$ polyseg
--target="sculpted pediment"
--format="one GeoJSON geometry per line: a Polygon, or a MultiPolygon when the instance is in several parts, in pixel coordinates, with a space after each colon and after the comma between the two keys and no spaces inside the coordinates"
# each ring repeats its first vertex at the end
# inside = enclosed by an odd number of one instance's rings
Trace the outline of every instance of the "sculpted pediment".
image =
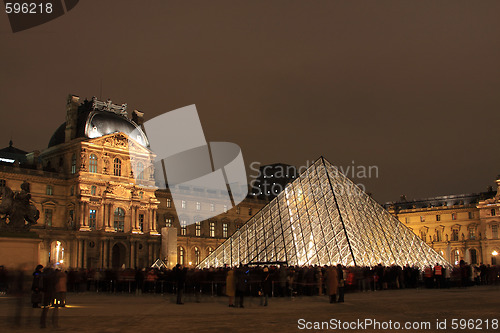
{"type": "Polygon", "coordinates": [[[106,147],[110,147],[124,149],[129,149],[130,152],[134,152],[138,153],[149,154],[152,152],[145,148],[127,135],[121,132],[111,134],[101,137],[89,140],[92,143],[106,147]]]}

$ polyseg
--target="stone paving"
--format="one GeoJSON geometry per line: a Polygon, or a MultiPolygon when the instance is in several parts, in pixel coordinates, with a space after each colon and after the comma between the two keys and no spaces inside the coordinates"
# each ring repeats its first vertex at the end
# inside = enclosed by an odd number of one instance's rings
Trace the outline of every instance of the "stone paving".
{"type": "MultiPolygon", "coordinates": [[[[429,329],[412,329],[411,332],[438,332],[436,321],[438,319],[442,328],[445,319],[447,328],[438,331],[462,332],[466,331],[499,332],[498,321],[500,317],[500,286],[482,286],[463,289],[423,289],[391,290],[361,293],[347,293],[345,303],[329,304],[326,296],[286,298],[271,298],[268,307],[261,307],[258,298],[245,298],[245,308],[228,308],[226,297],[214,297],[204,296],[198,304],[192,296],[186,296],[184,305],[175,305],[175,295],[142,295],[85,293],[81,294],[68,294],[67,300],[68,306],[59,310],[59,328],[52,327],[50,320],[53,310],[49,311],[48,326],[44,331],[71,332],[279,332],[302,331],[298,328],[314,327],[314,322],[328,322],[332,331],[343,332],[347,331],[386,332],[395,327],[397,322],[403,326],[406,322],[423,327],[428,321],[429,329]],[[363,323],[365,319],[376,320],[379,326],[357,326],[353,329],[347,330],[340,328],[335,329],[335,321],[363,323]],[[467,324],[475,329],[461,330],[459,320],[456,331],[452,329],[453,319],[475,319],[467,324]]],[[[16,298],[0,296],[0,332],[26,332],[41,331],[38,324],[41,309],[30,309],[29,304],[25,304],[21,328],[13,327],[12,313],[16,298]]]]}

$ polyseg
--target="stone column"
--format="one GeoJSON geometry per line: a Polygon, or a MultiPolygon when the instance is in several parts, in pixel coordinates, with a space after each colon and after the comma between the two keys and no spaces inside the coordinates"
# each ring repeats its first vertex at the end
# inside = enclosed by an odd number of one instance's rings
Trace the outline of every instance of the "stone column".
{"type": "Polygon", "coordinates": [[[87,253],[88,251],[87,240],[85,239],[82,240],[83,256],[83,261],[82,266],[83,268],[87,268],[87,253]]]}
{"type": "Polygon", "coordinates": [[[109,266],[109,240],[105,239],[103,241],[103,268],[108,268],[109,266]]]}
{"type": "Polygon", "coordinates": [[[80,206],[82,207],[82,211],[80,215],[82,220],[81,219],[80,226],[80,231],[89,231],[90,229],[88,223],[89,207],[89,203],[87,202],[82,202],[80,206]]]}
{"type": "Polygon", "coordinates": [[[130,244],[130,265],[128,265],[132,268],[134,268],[136,267],[135,260],[136,262],[135,249],[135,241],[132,240],[130,244]]]}
{"type": "Polygon", "coordinates": [[[113,232],[114,230],[113,226],[111,225],[112,217],[112,205],[113,204],[110,203],[106,204],[106,212],[105,231],[108,232],[113,232]]]}

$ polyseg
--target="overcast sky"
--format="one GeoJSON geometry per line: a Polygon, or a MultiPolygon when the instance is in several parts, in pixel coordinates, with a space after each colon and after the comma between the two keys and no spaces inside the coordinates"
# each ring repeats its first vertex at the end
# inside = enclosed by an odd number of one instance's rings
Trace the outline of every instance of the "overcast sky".
{"type": "Polygon", "coordinates": [[[16,147],[29,151],[46,147],[53,132],[65,119],[66,96],[71,93],[88,99],[99,94],[102,79],[102,98],[143,111],[146,119],[183,106],[196,104],[208,141],[228,141],[240,144],[247,167],[254,161],[264,164],[280,162],[301,166],[322,156],[337,166],[378,167],[378,178],[353,180],[364,185],[379,202],[397,200],[402,193],[412,198],[485,191],[500,172],[499,135],[500,111],[500,1],[174,1],[84,0],[65,15],[45,24],[22,32],[12,33],[6,15],[0,13],[0,34],[2,49],[0,53],[0,147],[7,146],[11,136],[16,147]]]}

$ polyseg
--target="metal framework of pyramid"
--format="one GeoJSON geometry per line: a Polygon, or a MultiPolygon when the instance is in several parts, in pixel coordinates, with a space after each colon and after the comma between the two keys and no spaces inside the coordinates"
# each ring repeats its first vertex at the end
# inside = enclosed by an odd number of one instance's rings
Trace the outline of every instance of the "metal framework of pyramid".
{"type": "Polygon", "coordinates": [[[423,267],[437,263],[450,267],[450,264],[402,223],[394,217],[325,159],[321,157],[286,188],[282,192],[200,263],[199,267],[218,267],[228,265],[267,263],[285,263],[289,265],[333,265],[339,263],[347,266],[404,265],[423,267]]]}

